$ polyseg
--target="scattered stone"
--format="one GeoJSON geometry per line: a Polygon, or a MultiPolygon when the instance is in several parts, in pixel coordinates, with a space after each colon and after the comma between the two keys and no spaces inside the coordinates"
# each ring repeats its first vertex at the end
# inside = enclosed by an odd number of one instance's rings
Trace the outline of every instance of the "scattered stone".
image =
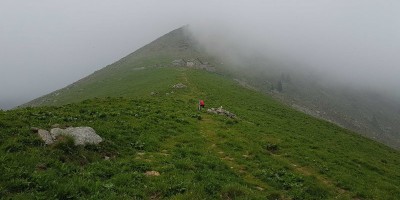
{"type": "Polygon", "coordinates": [[[188,87],[187,86],[181,83],[179,83],[175,85],[171,88],[180,89],[188,87]]]}
{"type": "Polygon", "coordinates": [[[162,199],[161,196],[162,198],[162,193],[161,192],[158,192],[154,193],[154,194],[150,196],[150,200],[155,200],[162,199]]]}
{"type": "Polygon", "coordinates": [[[257,186],[256,189],[260,191],[263,191],[264,189],[264,188],[257,186]]]}
{"type": "Polygon", "coordinates": [[[104,186],[103,187],[107,188],[105,189],[110,189],[114,188],[115,185],[112,183],[107,183],[102,185],[104,186]]]}
{"type": "Polygon", "coordinates": [[[208,62],[207,61],[203,61],[199,58],[193,59],[195,58],[189,58],[191,59],[183,60],[185,59],[180,59],[172,61],[172,65],[178,67],[186,67],[190,68],[199,69],[205,70],[211,72],[215,72],[216,70],[216,68],[208,62]]]}
{"type": "Polygon", "coordinates": [[[160,176],[160,173],[156,171],[147,171],[146,170],[145,175],[150,176],[160,176]]]}
{"type": "Polygon", "coordinates": [[[54,140],[52,136],[47,130],[39,129],[37,133],[38,133],[39,137],[44,141],[46,145],[50,145],[50,144],[54,143],[54,140]]]}
{"type": "Polygon", "coordinates": [[[226,156],[221,159],[226,160],[232,161],[235,160],[234,158],[227,156],[226,156]]]}
{"type": "Polygon", "coordinates": [[[172,61],[172,65],[177,66],[184,66],[185,65],[185,61],[183,59],[180,59],[172,61]]]}
{"type": "Polygon", "coordinates": [[[191,60],[189,61],[187,61],[186,66],[189,67],[194,67],[195,66],[195,62],[191,60]]]}
{"type": "Polygon", "coordinates": [[[224,115],[231,118],[236,118],[236,115],[228,111],[223,109],[222,106],[220,107],[216,109],[217,108],[213,108],[207,109],[207,112],[220,115],[224,115]]]}
{"type": "Polygon", "coordinates": [[[91,127],[70,127],[65,129],[55,128],[51,129],[50,133],[54,140],[59,136],[61,135],[66,136],[72,136],[74,139],[75,145],[96,144],[100,144],[98,143],[102,142],[102,138],[98,135],[96,133],[91,127]]]}
{"type": "Polygon", "coordinates": [[[106,160],[110,160],[110,157],[106,156],[103,158],[106,160]]]}

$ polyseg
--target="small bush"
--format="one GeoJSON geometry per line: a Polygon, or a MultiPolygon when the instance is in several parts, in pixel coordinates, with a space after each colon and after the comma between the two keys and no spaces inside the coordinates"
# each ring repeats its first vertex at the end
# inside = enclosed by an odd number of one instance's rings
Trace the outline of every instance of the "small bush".
{"type": "Polygon", "coordinates": [[[30,147],[34,147],[41,146],[43,145],[43,141],[38,137],[33,137],[35,138],[23,138],[18,140],[18,143],[24,146],[30,147]]]}
{"type": "Polygon", "coordinates": [[[107,116],[107,114],[103,113],[102,112],[99,116],[100,119],[105,119],[107,116]]]}
{"type": "Polygon", "coordinates": [[[190,117],[195,118],[199,120],[203,120],[202,119],[201,115],[197,114],[194,114],[190,117]]]}
{"type": "Polygon", "coordinates": [[[55,148],[60,150],[65,154],[71,155],[76,153],[78,149],[77,146],[75,146],[74,138],[70,136],[59,136],[57,139],[57,140],[54,145],[54,149],[55,148]]]}
{"type": "Polygon", "coordinates": [[[166,192],[166,196],[169,197],[177,194],[181,194],[187,191],[187,188],[183,182],[181,182],[170,186],[167,190],[166,192]]]}
{"type": "Polygon", "coordinates": [[[273,144],[269,143],[265,146],[265,149],[271,153],[276,153],[279,149],[278,145],[277,144],[273,144]]]}
{"type": "Polygon", "coordinates": [[[25,146],[20,143],[16,142],[12,142],[6,146],[4,150],[9,153],[13,153],[17,152],[24,151],[26,150],[26,146],[25,146]]]}
{"type": "Polygon", "coordinates": [[[219,193],[221,189],[221,185],[212,181],[208,181],[210,182],[207,182],[204,188],[205,192],[209,195],[213,197],[216,197],[218,193],[219,193]]]}
{"type": "Polygon", "coordinates": [[[280,194],[275,192],[270,194],[267,196],[267,198],[269,200],[278,200],[282,199],[280,194]]]}
{"type": "Polygon", "coordinates": [[[137,141],[133,143],[130,143],[133,148],[137,150],[144,150],[145,144],[146,143],[139,141],[137,141]]]}
{"type": "Polygon", "coordinates": [[[221,194],[223,199],[237,199],[238,197],[245,196],[246,193],[243,187],[239,185],[226,185],[222,190],[222,194],[221,194]]]}
{"type": "Polygon", "coordinates": [[[182,118],[177,118],[175,121],[181,124],[189,124],[189,123],[186,119],[182,118]]]}
{"type": "Polygon", "coordinates": [[[13,179],[9,181],[6,186],[6,189],[10,192],[16,193],[23,192],[31,188],[33,185],[29,180],[25,179],[13,179]]]}
{"type": "Polygon", "coordinates": [[[229,119],[225,122],[227,125],[233,125],[238,123],[238,121],[234,119],[235,120],[229,119]]]}

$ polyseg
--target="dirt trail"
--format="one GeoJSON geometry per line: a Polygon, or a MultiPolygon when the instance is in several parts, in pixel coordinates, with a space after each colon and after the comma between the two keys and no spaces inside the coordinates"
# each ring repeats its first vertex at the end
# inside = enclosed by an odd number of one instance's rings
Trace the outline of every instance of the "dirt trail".
{"type": "MultiPolygon", "coordinates": [[[[216,122],[210,116],[206,114],[202,114],[202,120],[199,121],[199,127],[201,136],[203,137],[207,144],[207,148],[221,159],[234,173],[243,178],[244,181],[253,187],[253,189],[271,191],[276,190],[263,181],[254,176],[248,171],[247,166],[242,165],[237,162],[234,156],[230,155],[217,145],[217,143],[224,139],[220,137],[214,131],[218,129],[216,122]]],[[[316,172],[312,169],[307,167],[298,165],[294,163],[291,163],[292,167],[291,169],[296,172],[305,176],[314,176],[320,184],[333,189],[337,194],[337,198],[351,199],[351,195],[349,192],[338,187],[330,180],[316,172]]],[[[183,97],[188,99],[186,100],[199,98],[203,94],[195,86],[191,84],[188,78],[186,71],[183,71],[180,78],[183,83],[186,84],[191,91],[191,92],[183,97]]],[[[275,155],[274,158],[284,163],[292,162],[283,158],[278,155],[275,155]]],[[[250,124],[254,123],[245,121],[250,124]]]]}
{"type": "MultiPolygon", "coordinates": [[[[244,181],[250,185],[256,190],[270,190],[268,191],[274,190],[269,185],[253,176],[252,174],[246,171],[246,166],[241,165],[235,162],[235,159],[229,155],[216,145],[216,143],[219,139],[213,130],[213,127],[215,127],[215,123],[210,117],[206,115],[202,115],[203,119],[199,121],[200,135],[203,137],[207,144],[207,148],[221,159],[234,173],[243,178],[244,181]]],[[[199,91],[195,86],[191,84],[185,71],[183,71],[180,78],[188,87],[191,91],[191,93],[185,97],[189,99],[191,98],[195,99],[202,95],[204,95],[203,92],[199,91]]]]}
{"type": "Polygon", "coordinates": [[[231,157],[231,156],[216,145],[217,141],[220,140],[212,129],[215,125],[213,120],[208,117],[203,115],[204,116],[200,123],[200,134],[204,137],[205,141],[209,144],[208,147],[210,151],[214,152],[214,154],[220,157],[220,158],[234,173],[243,178],[244,181],[253,186],[253,189],[262,190],[273,190],[271,186],[268,185],[264,182],[255,177],[250,173],[246,170],[246,166],[241,165],[235,162],[235,158],[231,157]]]}

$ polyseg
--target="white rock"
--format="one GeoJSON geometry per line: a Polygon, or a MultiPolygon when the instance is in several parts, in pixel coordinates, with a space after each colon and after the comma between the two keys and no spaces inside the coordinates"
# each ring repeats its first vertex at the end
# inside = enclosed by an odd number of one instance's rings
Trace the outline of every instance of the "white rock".
{"type": "Polygon", "coordinates": [[[181,83],[177,83],[179,84],[176,84],[172,87],[176,89],[186,88],[187,86],[181,83]]]}
{"type": "Polygon", "coordinates": [[[62,135],[67,136],[72,136],[74,139],[75,145],[96,144],[100,144],[98,143],[102,142],[102,138],[98,135],[96,133],[93,128],[89,127],[70,127],[65,129],[55,128],[51,129],[50,133],[54,141],[58,136],[62,135]]]}
{"type": "Polygon", "coordinates": [[[46,145],[52,144],[54,141],[51,135],[47,130],[39,129],[38,132],[38,134],[43,141],[44,141],[46,145]]]}

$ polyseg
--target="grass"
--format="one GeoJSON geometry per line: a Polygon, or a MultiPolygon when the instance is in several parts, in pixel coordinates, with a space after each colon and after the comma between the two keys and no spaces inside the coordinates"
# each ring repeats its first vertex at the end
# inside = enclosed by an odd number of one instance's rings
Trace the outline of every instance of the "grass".
{"type": "Polygon", "coordinates": [[[5,199],[195,199],[394,199],[400,195],[399,152],[327,122],[313,118],[283,105],[262,94],[243,88],[227,78],[216,74],[182,68],[148,68],[127,73],[121,80],[104,76],[104,84],[85,81],[84,85],[56,95],[58,107],[50,106],[0,111],[0,196],[5,199]],[[65,126],[92,126],[104,140],[100,145],[75,146],[66,138],[48,147],[29,129],[33,126],[48,129],[54,124],[65,126]],[[197,102],[200,98],[205,100],[206,108],[222,106],[237,115],[237,120],[197,111],[197,102]],[[189,87],[182,89],[172,89],[172,85],[181,82],[189,87]],[[146,176],[145,171],[158,171],[161,176],[146,176]],[[92,91],[80,96],[78,92],[82,88],[92,91]]]}

